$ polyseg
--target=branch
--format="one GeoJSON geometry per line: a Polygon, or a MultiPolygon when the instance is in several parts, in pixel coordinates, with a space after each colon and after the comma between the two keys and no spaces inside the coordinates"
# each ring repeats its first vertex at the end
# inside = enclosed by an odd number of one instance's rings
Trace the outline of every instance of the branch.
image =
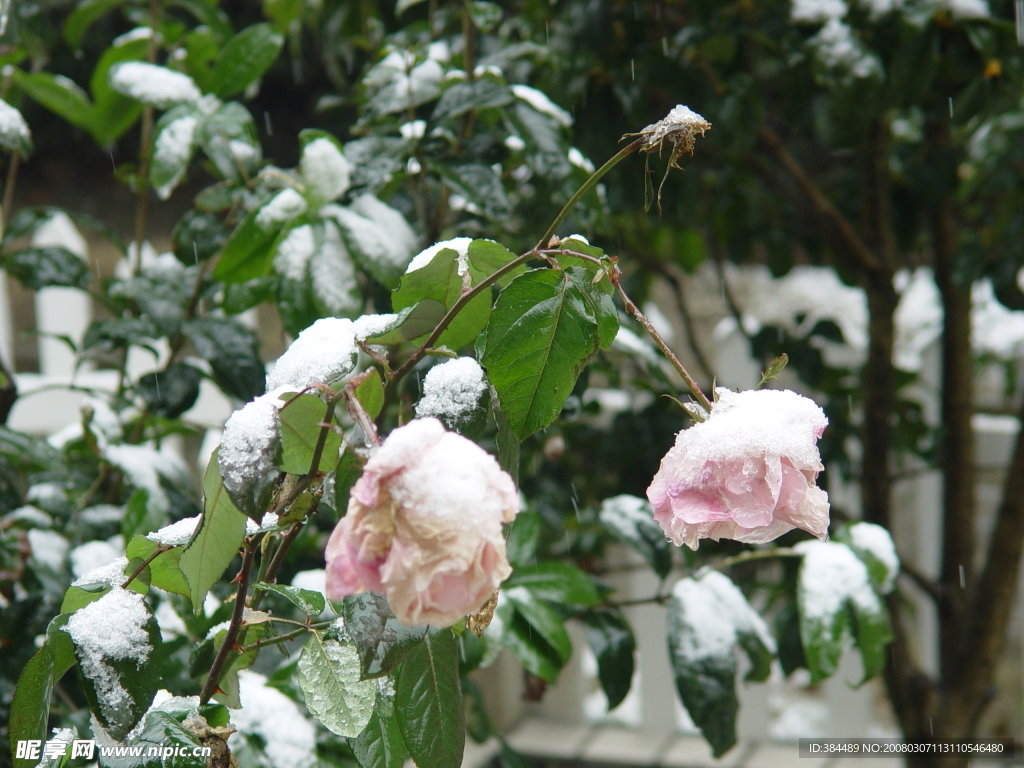
{"type": "Polygon", "coordinates": [[[836,228],[842,244],[859,265],[867,272],[874,275],[889,275],[889,270],[876,256],[856,232],[848,220],[832,203],[824,193],[810,177],[798,160],[791,154],[777,134],[767,126],[762,126],[758,133],[759,138],[789,173],[803,193],[808,197],[817,211],[821,215],[836,228]]]}
{"type": "Polygon", "coordinates": [[[200,704],[205,705],[217,690],[220,676],[230,653],[236,644],[237,638],[242,625],[247,594],[255,555],[264,534],[260,534],[246,541],[243,561],[239,574],[238,587],[231,617],[224,640],[217,653],[200,694],[200,704]]]}

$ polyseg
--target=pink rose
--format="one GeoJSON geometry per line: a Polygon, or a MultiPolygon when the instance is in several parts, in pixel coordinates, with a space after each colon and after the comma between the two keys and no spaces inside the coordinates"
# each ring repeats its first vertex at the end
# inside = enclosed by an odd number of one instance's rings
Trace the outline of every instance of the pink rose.
{"type": "Polygon", "coordinates": [[[501,523],[511,522],[517,514],[520,499],[513,481],[483,449],[461,435],[446,431],[438,419],[421,417],[393,431],[367,463],[362,476],[353,487],[346,516],[338,523],[326,547],[327,572],[326,592],[331,601],[366,590],[383,592],[400,622],[408,626],[426,624],[449,626],[481,607],[510,573],[501,523]]]}
{"type": "Polygon", "coordinates": [[[765,390],[734,392],[718,388],[718,398],[708,418],[680,432],[647,491],[656,519],[676,546],[684,543],[695,551],[701,538],[728,538],[749,543],[765,543],[797,527],[825,540],[827,536],[829,506],[827,494],[815,485],[816,476],[823,468],[816,444],[828,422],[822,410],[814,402],[791,391],[765,390]]]}

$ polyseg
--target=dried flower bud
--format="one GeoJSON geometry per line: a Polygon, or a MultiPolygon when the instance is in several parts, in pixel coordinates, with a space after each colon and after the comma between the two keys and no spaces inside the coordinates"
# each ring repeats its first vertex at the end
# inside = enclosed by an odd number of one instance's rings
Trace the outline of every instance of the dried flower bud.
{"type": "Polygon", "coordinates": [[[669,166],[678,168],[677,160],[683,153],[692,154],[696,134],[702,135],[712,126],[706,119],[686,106],[680,104],[673,108],[665,118],[648,126],[637,134],[627,134],[627,136],[638,136],[644,139],[639,151],[646,152],[660,152],[667,143],[672,147],[669,166]]]}

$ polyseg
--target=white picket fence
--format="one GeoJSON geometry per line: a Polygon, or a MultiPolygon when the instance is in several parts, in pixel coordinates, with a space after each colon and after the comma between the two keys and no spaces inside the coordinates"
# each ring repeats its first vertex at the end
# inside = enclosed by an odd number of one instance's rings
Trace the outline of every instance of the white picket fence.
{"type": "MultiPolygon", "coordinates": [[[[508,734],[510,743],[528,754],[599,763],[687,767],[721,765],[751,768],[777,768],[796,764],[795,736],[870,736],[896,733],[878,680],[855,689],[851,685],[861,677],[857,654],[848,652],[837,675],[813,689],[797,675],[787,682],[777,670],[766,684],[740,685],[739,746],[720,760],[713,760],[677,701],[666,647],[664,607],[640,604],[624,609],[638,637],[638,666],[631,694],[615,712],[607,715],[596,678],[596,664],[588,652],[582,627],[570,621],[569,628],[578,652],[540,703],[524,703],[522,668],[507,654],[479,676],[493,721],[508,734]]],[[[116,385],[116,372],[76,366],[75,356],[56,335],[80,339],[92,318],[91,302],[81,291],[47,287],[34,296],[39,372],[19,372],[14,354],[15,335],[29,330],[23,318],[13,317],[4,274],[0,272],[0,357],[15,374],[20,396],[7,422],[10,428],[45,436],[79,420],[83,392],[66,386],[110,392],[116,385]]],[[[938,568],[940,478],[934,473],[923,473],[898,485],[899,507],[914,510],[893,533],[900,549],[925,574],[934,575],[938,568]]],[[[977,417],[978,463],[983,470],[979,498],[989,515],[981,521],[987,526],[999,493],[1000,468],[1005,466],[1018,426],[1015,418],[977,417]]],[[[714,361],[721,385],[747,386],[758,379],[757,365],[749,358],[746,340],[735,330],[713,339],[714,361]]],[[[639,565],[628,551],[618,550],[612,559],[617,570],[609,578],[623,600],[654,595],[657,584],[654,575],[639,565]]],[[[233,406],[210,382],[204,382],[199,400],[183,417],[215,438],[233,406]]],[[[61,244],[87,260],[86,244],[61,216],[37,230],[34,245],[61,244]]],[[[916,600],[918,640],[928,668],[934,671],[935,659],[929,653],[936,631],[932,604],[922,596],[916,600]]],[[[161,368],[169,351],[161,348],[157,357],[140,349],[133,351],[127,367],[132,377],[161,368]]],[[[484,764],[498,749],[493,742],[467,751],[466,768],[484,764]]],[[[934,345],[926,351],[926,375],[935,396],[939,354],[934,345]]],[[[833,486],[833,498],[857,513],[856,489],[833,486]]],[[[1024,612],[1017,604],[1012,644],[1024,654],[1024,612]]],[[[1009,686],[1017,686],[1016,701],[1024,701],[1024,677],[1019,667],[1009,672],[1009,686]]],[[[803,760],[800,768],[819,768],[815,761],[803,760]]]]}

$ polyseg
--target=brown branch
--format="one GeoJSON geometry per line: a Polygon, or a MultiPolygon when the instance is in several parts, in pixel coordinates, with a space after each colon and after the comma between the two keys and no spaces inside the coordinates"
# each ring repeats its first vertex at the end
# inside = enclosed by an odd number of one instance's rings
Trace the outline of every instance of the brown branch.
{"type": "Polygon", "coordinates": [[[200,704],[205,705],[217,690],[220,677],[229,656],[236,643],[243,621],[245,605],[255,554],[263,537],[262,533],[246,541],[243,562],[239,573],[238,586],[231,618],[222,644],[219,649],[200,694],[200,704]]]}
{"type": "MultiPolygon", "coordinates": [[[[950,682],[951,694],[948,701],[948,717],[953,718],[970,732],[976,724],[988,699],[987,695],[1006,635],[1019,579],[1024,548],[1024,428],[1018,432],[1012,458],[1007,468],[1003,496],[983,561],[984,565],[971,592],[972,599],[968,613],[969,621],[953,678],[950,682]]],[[[1017,417],[1024,423],[1024,403],[1017,417]]]]}
{"type": "Polygon", "coordinates": [[[888,274],[889,270],[882,263],[858,234],[845,216],[836,208],[795,157],[787,149],[778,135],[767,126],[761,126],[758,133],[759,138],[791,176],[799,188],[808,198],[818,213],[836,229],[840,242],[848,253],[867,273],[888,274]]]}

